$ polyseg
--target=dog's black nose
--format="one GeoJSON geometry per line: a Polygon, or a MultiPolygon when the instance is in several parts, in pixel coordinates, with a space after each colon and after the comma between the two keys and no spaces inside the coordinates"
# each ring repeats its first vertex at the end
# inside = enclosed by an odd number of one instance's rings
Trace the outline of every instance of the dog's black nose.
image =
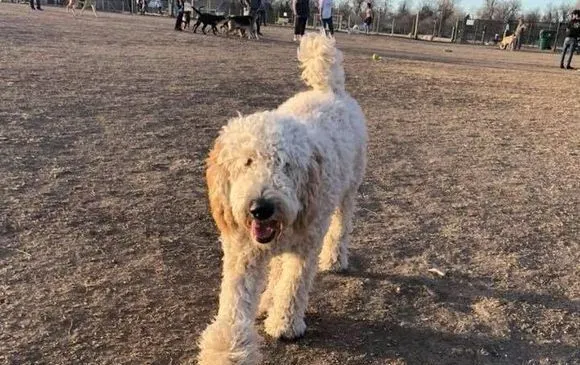
{"type": "Polygon", "coordinates": [[[257,199],[251,203],[250,208],[250,213],[255,219],[260,220],[266,220],[272,217],[275,211],[275,207],[273,203],[265,199],[257,199]]]}

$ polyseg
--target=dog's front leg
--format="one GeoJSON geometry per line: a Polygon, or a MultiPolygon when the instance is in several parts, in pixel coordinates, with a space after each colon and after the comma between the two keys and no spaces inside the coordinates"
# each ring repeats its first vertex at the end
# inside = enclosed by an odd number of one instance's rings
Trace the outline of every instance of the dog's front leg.
{"type": "Polygon", "coordinates": [[[258,364],[261,360],[259,349],[260,337],[254,327],[254,323],[259,299],[259,292],[263,287],[266,253],[249,245],[242,247],[238,244],[231,245],[224,242],[223,275],[219,300],[219,310],[214,322],[202,333],[200,344],[200,352],[198,359],[200,365],[251,365],[258,364]]]}
{"type": "Polygon", "coordinates": [[[266,319],[264,323],[266,333],[275,338],[281,338],[292,339],[301,337],[304,333],[306,329],[304,318],[305,311],[308,303],[309,292],[317,269],[317,252],[316,245],[305,244],[298,247],[296,251],[292,252],[283,253],[280,258],[282,261],[282,271],[272,294],[272,303],[266,319]]]}

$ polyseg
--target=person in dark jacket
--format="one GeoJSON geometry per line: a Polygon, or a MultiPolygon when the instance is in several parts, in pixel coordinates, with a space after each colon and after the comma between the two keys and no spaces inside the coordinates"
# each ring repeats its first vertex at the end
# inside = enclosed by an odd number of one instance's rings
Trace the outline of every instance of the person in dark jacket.
{"type": "Polygon", "coordinates": [[[269,4],[268,4],[267,0],[262,0],[261,3],[260,7],[258,10],[258,14],[259,20],[261,23],[261,25],[266,26],[266,11],[268,7],[269,4]]]}
{"type": "Polygon", "coordinates": [[[254,17],[256,21],[256,31],[259,36],[263,36],[260,30],[261,20],[261,16],[260,9],[262,8],[262,4],[263,0],[251,0],[249,1],[250,5],[250,15],[254,17]]]}
{"type": "Polygon", "coordinates": [[[292,8],[294,12],[294,23],[295,27],[294,32],[294,41],[299,41],[302,36],[304,35],[307,22],[310,10],[309,7],[309,0],[292,0],[292,8]]]}
{"type": "Polygon", "coordinates": [[[176,20],[175,29],[177,31],[182,31],[182,24],[184,12],[184,0],[177,0],[176,4],[177,10],[176,20]]]}
{"type": "Polygon", "coordinates": [[[567,27],[565,40],[564,40],[562,56],[561,57],[560,68],[569,70],[574,69],[571,65],[572,60],[575,48],[578,46],[578,39],[580,36],[580,9],[575,9],[572,13],[571,19],[567,27]],[[566,65],[564,65],[565,58],[568,51],[569,51],[568,59],[566,65]]]}

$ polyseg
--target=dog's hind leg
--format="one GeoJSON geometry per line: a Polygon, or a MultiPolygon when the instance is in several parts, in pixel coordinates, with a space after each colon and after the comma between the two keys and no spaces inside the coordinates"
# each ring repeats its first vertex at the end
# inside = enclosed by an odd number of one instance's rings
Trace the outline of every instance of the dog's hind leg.
{"type": "Polygon", "coordinates": [[[263,287],[264,272],[268,254],[247,245],[241,249],[239,244],[233,245],[224,241],[223,275],[219,300],[219,306],[218,313],[213,323],[208,326],[201,335],[198,365],[237,364],[259,364],[261,359],[259,349],[260,337],[255,329],[254,324],[259,298],[259,292],[263,287]]]}
{"type": "Polygon", "coordinates": [[[322,250],[319,257],[319,271],[327,271],[331,270],[335,271],[346,270],[348,267],[348,248],[350,241],[350,234],[352,230],[352,221],[354,210],[355,200],[358,189],[354,189],[347,193],[343,199],[341,204],[335,211],[332,217],[331,223],[324,239],[322,250]]]}
{"type": "Polygon", "coordinates": [[[205,30],[208,24],[206,23],[205,22],[202,28],[202,30],[203,34],[207,34],[205,30]]]}
{"type": "Polygon", "coordinates": [[[301,243],[302,252],[286,252],[281,255],[282,265],[281,272],[273,293],[272,300],[272,304],[268,312],[268,316],[264,322],[265,332],[275,338],[295,339],[300,337],[304,334],[306,327],[304,316],[313,279],[316,273],[317,245],[315,241],[301,243]]]}

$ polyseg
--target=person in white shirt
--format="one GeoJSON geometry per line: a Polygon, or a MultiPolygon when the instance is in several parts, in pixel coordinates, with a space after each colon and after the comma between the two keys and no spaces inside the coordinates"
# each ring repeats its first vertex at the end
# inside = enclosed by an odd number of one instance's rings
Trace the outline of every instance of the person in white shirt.
{"type": "Polygon", "coordinates": [[[183,25],[183,29],[190,28],[191,17],[193,12],[192,4],[188,1],[186,0],[184,3],[184,14],[183,25]]]}
{"type": "Polygon", "coordinates": [[[368,34],[369,34],[372,25],[373,19],[372,5],[371,2],[368,2],[367,4],[367,8],[366,8],[364,21],[365,29],[365,33],[368,34]]]}
{"type": "Polygon", "coordinates": [[[326,34],[328,34],[326,29],[328,25],[328,30],[332,37],[334,33],[332,17],[333,0],[319,0],[319,7],[320,17],[322,22],[322,26],[326,34]]]}

